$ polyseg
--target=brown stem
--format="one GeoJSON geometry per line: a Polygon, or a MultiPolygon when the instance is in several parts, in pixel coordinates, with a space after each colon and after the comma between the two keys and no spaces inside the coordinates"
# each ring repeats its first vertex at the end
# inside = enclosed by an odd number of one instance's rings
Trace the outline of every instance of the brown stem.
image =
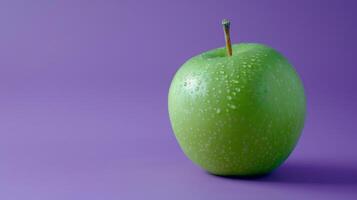
{"type": "Polygon", "coordinates": [[[225,40],[226,44],[227,54],[228,56],[232,56],[232,49],[230,37],[230,21],[226,19],[224,19],[223,21],[222,19],[222,23],[224,30],[225,36],[225,40]]]}

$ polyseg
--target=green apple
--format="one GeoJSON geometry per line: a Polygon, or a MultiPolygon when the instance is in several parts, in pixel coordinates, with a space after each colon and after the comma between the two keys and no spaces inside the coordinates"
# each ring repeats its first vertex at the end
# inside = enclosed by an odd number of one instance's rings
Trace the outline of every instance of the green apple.
{"type": "Polygon", "coordinates": [[[302,83],[298,75],[292,66],[284,56],[275,50],[265,45],[253,43],[241,43],[230,46],[229,31],[225,28],[227,47],[219,48],[205,52],[190,59],[178,70],[173,79],[169,91],[168,101],[169,115],[173,130],[180,146],[186,155],[194,162],[210,173],[225,176],[251,176],[269,173],[283,163],[294,149],[303,128],[306,109],[305,97],[302,83]]]}

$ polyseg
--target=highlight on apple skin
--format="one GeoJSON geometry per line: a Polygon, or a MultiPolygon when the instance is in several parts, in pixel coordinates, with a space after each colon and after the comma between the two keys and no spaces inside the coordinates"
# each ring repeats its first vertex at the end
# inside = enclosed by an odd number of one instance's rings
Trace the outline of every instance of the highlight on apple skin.
{"type": "Polygon", "coordinates": [[[226,47],[218,48],[193,57],[183,64],[174,76],[169,90],[168,101],[169,116],[175,136],[184,153],[195,163],[212,174],[226,176],[254,176],[268,173],[275,169],[283,163],[294,149],[303,128],[306,110],[305,94],[301,80],[293,67],[284,56],[272,48],[265,45],[253,43],[242,43],[231,45],[229,35],[229,22],[224,20],[223,24],[226,36],[226,47]]]}

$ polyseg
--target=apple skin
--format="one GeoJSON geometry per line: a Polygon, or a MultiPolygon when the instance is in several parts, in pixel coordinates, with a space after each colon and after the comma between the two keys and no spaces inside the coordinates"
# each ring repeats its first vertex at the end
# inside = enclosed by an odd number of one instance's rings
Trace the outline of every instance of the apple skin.
{"type": "Polygon", "coordinates": [[[298,75],[292,66],[279,52],[265,45],[252,43],[233,44],[233,56],[227,57],[225,48],[219,48],[203,53],[188,60],[176,73],[169,89],[168,106],[170,119],[175,136],[180,146],[189,159],[210,173],[223,176],[254,176],[268,173],[280,166],[287,158],[294,148],[299,138],[303,128],[306,110],[306,105],[303,85],[298,75]]]}

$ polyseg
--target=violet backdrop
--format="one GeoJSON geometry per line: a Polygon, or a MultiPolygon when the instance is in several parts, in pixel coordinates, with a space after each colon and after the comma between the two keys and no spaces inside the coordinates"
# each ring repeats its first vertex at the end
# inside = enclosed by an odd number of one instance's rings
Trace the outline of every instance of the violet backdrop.
{"type": "Polygon", "coordinates": [[[357,1],[339,0],[302,0],[288,1],[284,0],[194,1],[131,1],[127,0],[111,1],[0,1],[0,193],[0,199],[12,200],[117,199],[357,199],[357,93],[356,64],[357,42],[357,1]],[[307,93],[308,113],[303,134],[295,150],[283,166],[269,176],[253,180],[226,179],[209,175],[194,165],[184,156],[176,142],[169,123],[167,108],[167,95],[170,82],[177,69],[189,58],[201,52],[225,45],[220,20],[226,17],[232,21],[232,42],[259,42],[272,46],[284,54],[291,61],[302,78],[307,93]]]}

